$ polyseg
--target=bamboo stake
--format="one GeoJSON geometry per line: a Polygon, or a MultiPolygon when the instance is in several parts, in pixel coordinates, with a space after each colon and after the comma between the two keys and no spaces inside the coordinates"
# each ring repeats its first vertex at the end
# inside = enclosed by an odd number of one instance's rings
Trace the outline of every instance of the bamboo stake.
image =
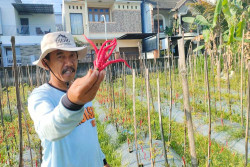
{"type": "MultiPolygon", "coordinates": [[[[32,80],[29,69],[29,66],[27,64],[27,69],[26,67],[28,74],[28,76],[30,83],[31,88],[33,88],[33,84],[32,80]]],[[[32,65],[31,68],[32,70],[32,65]]]]}
{"type": "Polygon", "coordinates": [[[164,134],[162,122],[161,107],[160,92],[159,76],[158,74],[157,82],[158,98],[158,105],[159,121],[160,129],[161,133],[161,137],[163,145],[163,152],[165,163],[168,167],[168,162],[166,149],[164,137],[164,134]]]}
{"type": "Polygon", "coordinates": [[[152,156],[153,156],[152,151],[152,142],[151,127],[150,112],[150,99],[149,95],[150,97],[149,90],[149,72],[147,68],[146,70],[146,76],[145,74],[146,80],[146,85],[147,93],[146,91],[147,95],[147,99],[148,115],[148,121],[149,135],[150,151],[150,156],[151,154],[150,158],[151,162],[151,167],[154,167],[153,159],[152,156]]]}
{"type": "Polygon", "coordinates": [[[168,45],[168,53],[167,51],[168,57],[169,73],[169,78],[170,94],[170,101],[169,106],[170,104],[169,115],[169,134],[168,141],[170,144],[171,138],[171,128],[172,112],[172,87],[171,72],[170,57],[170,52],[169,50],[170,46],[170,42],[168,37],[167,35],[168,45]]]}
{"type": "Polygon", "coordinates": [[[12,49],[13,56],[14,70],[15,81],[16,91],[17,107],[18,111],[18,115],[19,129],[19,167],[23,167],[23,147],[22,130],[22,119],[21,102],[20,92],[19,88],[18,79],[17,73],[18,75],[17,66],[16,59],[15,42],[15,37],[13,36],[11,37],[12,49]]]}
{"type": "MultiPolygon", "coordinates": [[[[28,138],[28,142],[30,154],[31,162],[31,166],[33,167],[33,160],[32,156],[31,143],[30,138],[28,125],[27,120],[26,114],[27,113],[23,112],[24,118],[26,129],[27,136],[28,138]]],[[[23,100],[25,101],[24,85],[23,82],[24,78],[22,69],[20,66],[20,75],[18,75],[22,78],[20,78],[21,82],[20,80],[22,86],[23,94],[23,100]]]]}
{"type": "Polygon", "coordinates": [[[20,82],[22,87],[23,99],[24,103],[25,101],[25,97],[24,86],[23,82],[24,78],[22,69],[20,66],[20,82]]]}
{"type": "Polygon", "coordinates": [[[227,85],[229,97],[228,98],[229,109],[230,115],[230,121],[232,121],[231,115],[232,117],[231,103],[231,99],[230,95],[231,97],[230,92],[230,83],[229,72],[229,68],[228,55],[230,58],[229,47],[227,51],[229,53],[225,56],[227,57],[226,62],[227,76],[227,85]]]}
{"type": "Polygon", "coordinates": [[[220,61],[222,53],[222,33],[220,33],[220,54],[218,55],[217,66],[217,74],[218,84],[219,98],[220,108],[220,112],[222,112],[221,115],[221,121],[223,127],[223,114],[222,110],[221,97],[221,76],[220,78],[221,65],[220,61]]]}
{"type": "Polygon", "coordinates": [[[135,100],[135,94],[136,96],[135,87],[135,71],[134,68],[132,72],[133,76],[133,108],[134,116],[133,114],[134,118],[134,131],[135,131],[134,133],[135,137],[134,135],[135,139],[135,144],[136,152],[137,166],[139,166],[138,150],[137,141],[137,130],[136,119],[136,115],[135,100]]]}
{"type": "Polygon", "coordinates": [[[207,167],[210,167],[210,155],[211,139],[211,115],[210,100],[210,95],[209,80],[208,71],[207,58],[207,54],[205,50],[205,70],[206,68],[205,75],[206,81],[207,85],[206,83],[207,88],[208,102],[209,119],[209,126],[208,141],[208,156],[207,167]]]}
{"type": "Polygon", "coordinates": [[[36,66],[36,75],[37,87],[40,86],[40,78],[39,80],[40,76],[40,70],[38,66],[36,66]]]}
{"type": "Polygon", "coordinates": [[[8,108],[10,113],[11,121],[12,123],[13,119],[12,112],[11,110],[9,97],[8,82],[8,78],[7,80],[8,74],[7,69],[5,69],[5,81],[6,89],[7,103],[8,108]]]}
{"type": "Polygon", "coordinates": [[[244,52],[244,30],[243,28],[242,39],[242,45],[241,60],[241,126],[244,127],[243,114],[243,60],[244,54],[243,56],[244,52]]]}
{"type": "Polygon", "coordinates": [[[185,59],[184,42],[184,32],[182,32],[182,39],[178,40],[179,58],[180,74],[182,78],[183,93],[184,99],[184,110],[186,110],[185,114],[187,122],[188,133],[189,143],[190,148],[191,160],[192,166],[196,167],[198,166],[197,161],[197,159],[195,147],[195,142],[193,126],[192,119],[191,111],[190,106],[189,91],[186,69],[185,59]]]}
{"type": "Polygon", "coordinates": [[[248,135],[249,131],[249,122],[250,106],[250,60],[248,56],[248,65],[247,63],[248,67],[248,88],[247,92],[248,100],[248,106],[246,120],[246,124],[245,139],[245,167],[247,166],[248,162],[248,137],[249,133],[248,135]]]}
{"type": "Polygon", "coordinates": [[[23,111],[25,124],[26,128],[26,131],[28,139],[29,151],[30,151],[31,165],[33,167],[33,159],[32,155],[31,142],[30,138],[28,125],[27,120],[26,113],[24,112],[23,111]]]}

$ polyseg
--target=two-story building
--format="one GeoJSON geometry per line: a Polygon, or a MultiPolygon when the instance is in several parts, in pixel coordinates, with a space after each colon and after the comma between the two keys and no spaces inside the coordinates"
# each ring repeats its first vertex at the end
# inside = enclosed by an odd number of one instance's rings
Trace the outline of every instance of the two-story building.
{"type": "MultiPolygon", "coordinates": [[[[190,17],[191,13],[189,7],[185,4],[195,2],[195,0],[144,0],[142,4],[142,33],[158,33],[158,23],[159,25],[159,33],[160,45],[160,49],[166,49],[166,43],[165,41],[166,35],[172,36],[172,44],[174,45],[173,50],[177,55],[178,53],[174,51],[178,51],[176,40],[180,35],[182,31],[184,31],[184,35],[186,39],[192,38],[197,35],[197,28],[195,24],[191,25],[187,23],[183,22],[182,17],[190,17]]],[[[152,52],[152,50],[158,50],[157,45],[152,45],[158,42],[156,37],[144,41],[144,52],[152,52]]],[[[154,57],[158,57],[158,53],[153,55],[154,57]]]]}
{"type": "MultiPolygon", "coordinates": [[[[125,59],[131,59],[138,58],[139,51],[138,48],[138,44],[141,45],[142,38],[144,38],[153,34],[142,34],[141,11],[141,1],[131,1],[123,0],[125,1],[111,0],[64,0],[64,10],[65,30],[71,32],[78,40],[86,42],[82,34],[84,34],[96,44],[97,48],[101,47],[101,46],[106,39],[110,39],[117,38],[118,40],[116,49],[116,53],[121,56],[124,53],[126,55],[125,59]]],[[[90,48],[89,53],[89,57],[86,58],[93,61],[93,56],[94,50],[90,48]]]]}
{"type": "Polygon", "coordinates": [[[1,61],[0,65],[5,67],[12,66],[13,62],[11,44],[11,36],[15,36],[17,63],[20,65],[25,65],[30,64],[38,58],[41,52],[40,49],[40,43],[44,34],[55,31],[57,30],[55,22],[55,17],[53,7],[53,5],[47,4],[30,4],[22,3],[21,0],[0,0],[0,35],[1,61]]]}

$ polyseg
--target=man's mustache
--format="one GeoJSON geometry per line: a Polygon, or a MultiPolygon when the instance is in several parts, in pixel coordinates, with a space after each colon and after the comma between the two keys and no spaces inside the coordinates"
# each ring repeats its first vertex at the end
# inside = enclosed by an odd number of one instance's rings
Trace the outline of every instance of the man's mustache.
{"type": "Polygon", "coordinates": [[[72,67],[66,67],[66,68],[62,70],[62,74],[67,73],[65,72],[69,71],[75,72],[75,69],[72,67]]]}

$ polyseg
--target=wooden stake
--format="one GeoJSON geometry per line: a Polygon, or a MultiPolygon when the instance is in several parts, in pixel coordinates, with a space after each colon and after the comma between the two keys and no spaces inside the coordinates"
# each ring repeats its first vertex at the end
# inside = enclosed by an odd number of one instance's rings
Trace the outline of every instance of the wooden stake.
{"type": "Polygon", "coordinates": [[[245,167],[247,166],[248,162],[248,137],[249,133],[248,135],[249,131],[249,122],[250,106],[250,60],[248,56],[248,65],[247,63],[248,67],[248,87],[247,92],[248,102],[248,106],[246,120],[246,125],[245,140],[245,167]]]}
{"type": "Polygon", "coordinates": [[[165,163],[168,167],[168,162],[166,149],[164,137],[164,132],[162,122],[161,107],[160,92],[160,85],[159,80],[159,76],[158,74],[157,82],[158,102],[158,106],[159,122],[161,134],[161,138],[163,145],[163,152],[165,163]]]}
{"type": "Polygon", "coordinates": [[[205,58],[205,72],[206,84],[207,88],[208,102],[209,119],[209,126],[208,141],[208,154],[207,167],[210,167],[210,155],[211,139],[211,116],[210,101],[210,95],[209,80],[208,71],[207,58],[207,54],[206,50],[204,54],[205,58]]]}
{"type": "MultiPolygon", "coordinates": [[[[26,70],[27,70],[28,76],[30,83],[31,88],[33,88],[33,84],[32,80],[29,69],[29,68],[28,64],[26,70]]],[[[32,70],[32,65],[31,68],[32,70]]]]}
{"type": "Polygon", "coordinates": [[[7,103],[10,114],[11,119],[11,123],[13,120],[12,111],[11,110],[9,96],[9,92],[8,87],[9,83],[8,85],[8,78],[9,80],[8,75],[7,69],[5,69],[5,81],[6,89],[7,103]]]}
{"type": "Polygon", "coordinates": [[[242,128],[244,127],[243,114],[243,65],[244,51],[244,30],[243,28],[242,39],[242,44],[241,59],[241,124],[242,128]]]}
{"type": "Polygon", "coordinates": [[[22,116],[21,103],[22,105],[21,100],[20,93],[18,81],[18,75],[16,59],[15,42],[15,37],[13,36],[11,37],[12,49],[13,56],[14,70],[15,81],[16,91],[17,107],[18,111],[18,115],[19,129],[19,167],[23,167],[23,147],[22,130],[22,116]]]}
{"type": "Polygon", "coordinates": [[[37,65],[36,67],[36,75],[37,87],[40,86],[40,69],[37,65]]]}
{"type": "Polygon", "coordinates": [[[168,37],[167,35],[168,45],[168,53],[167,51],[168,56],[168,60],[169,72],[169,81],[170,91],[169,89],[170,93],[170,101],[169,106],[170,104],[169,115],[169,134],[168,141],[170,144],[171,138],[171,128],[172,124],[171,126],[172,114],[172,87],[171,72],[170,57],[170,52],[169,50],[170,46],[170,42],[168,37]]]}
{"type": "Polygon", "coordinates": [[[147,95],[147,99],[148,115],[148,121],[149,135],[150,151],[151,158],[150,156],[151,162],[151,167],[154,167],[153,159],[152,156],[153,156],[152,151],[152,142],[151,127],[150,112],[150,99],[149,95],[150,97],[149,90],[149,72],[147,68],[146,71],[146,76],[145,74],[146,80],[147,95]]]}
{"type": "Polygon", "coordinates": [[[192,166],[196,167],[198,166],[197,161],[197,159],[195,147],[195,142],[193,126],[192,119],[190,104],[189,94],[189,90],[187,77],[185,60],[184,41],[184,31],[182,34],[182,39],[178,40],[179,58],[180,74],[182,78],[183,93],[184,99],[184,110],[186,110],[185,114],[186,116],[188,132],[189,144],[190,148],[191,160],[192,166]]]}
{"type": "Polygon", "coordinates": [[[134,68],[132,72],[133,76],[133,109],[134,115],[133,113],[134,119],[134,131],[135,131],[134,133],[135,137],[134,135],[135,139],[135,144],[136,152],[137,166],[139,166],[138,150],[137,141],[137,131],[136,116],[136,109],[135,104],[136,106],[135,101],[136,96],[135,87],[135,72],[134,68]]]}

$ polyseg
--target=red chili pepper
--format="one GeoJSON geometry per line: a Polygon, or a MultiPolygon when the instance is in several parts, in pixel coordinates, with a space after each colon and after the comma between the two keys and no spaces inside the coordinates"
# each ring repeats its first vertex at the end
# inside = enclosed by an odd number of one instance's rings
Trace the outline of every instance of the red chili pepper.
{"type": "Polygon", "coordinates": [[[141,144],[141,149],[143,153],[143,148],[141,144]]]}
{"type": "Polygon", "coordinates": [[[185,160],[183,156],[182,158],[184,166],[185,164],[185,160]]]}
{"type": "Polygon", "coordinates": [[[111,41],[112,40],[108,40],[104,42],[99,50],[97,48],[94,43],[90,40],[84,35],[83,35],[88,42],[92,45],[95,51],[97,57],[96,58],[93,63],[94,63],[94,68],[98,70],[99,71],[101,71],[109,65],[115,63],[119,62],[123,62],[130,68],[131,68],[125,60],[120,58],[121,59],[119,59],[108,61],[109,57],[112,55],[113,51],[115,48],[117,44],[117,42],[115,38],[111,41]],[[109,51],[110,47],[112,49],[109,51]],[[109,45],[106,44],[110,43],[109,44],[109,45]]]}
{"type": "Polygon", "coordinates": [[[220,153],[222,153],[224,149],[222,145],[222,149],[221,147],[220,153]]]}

